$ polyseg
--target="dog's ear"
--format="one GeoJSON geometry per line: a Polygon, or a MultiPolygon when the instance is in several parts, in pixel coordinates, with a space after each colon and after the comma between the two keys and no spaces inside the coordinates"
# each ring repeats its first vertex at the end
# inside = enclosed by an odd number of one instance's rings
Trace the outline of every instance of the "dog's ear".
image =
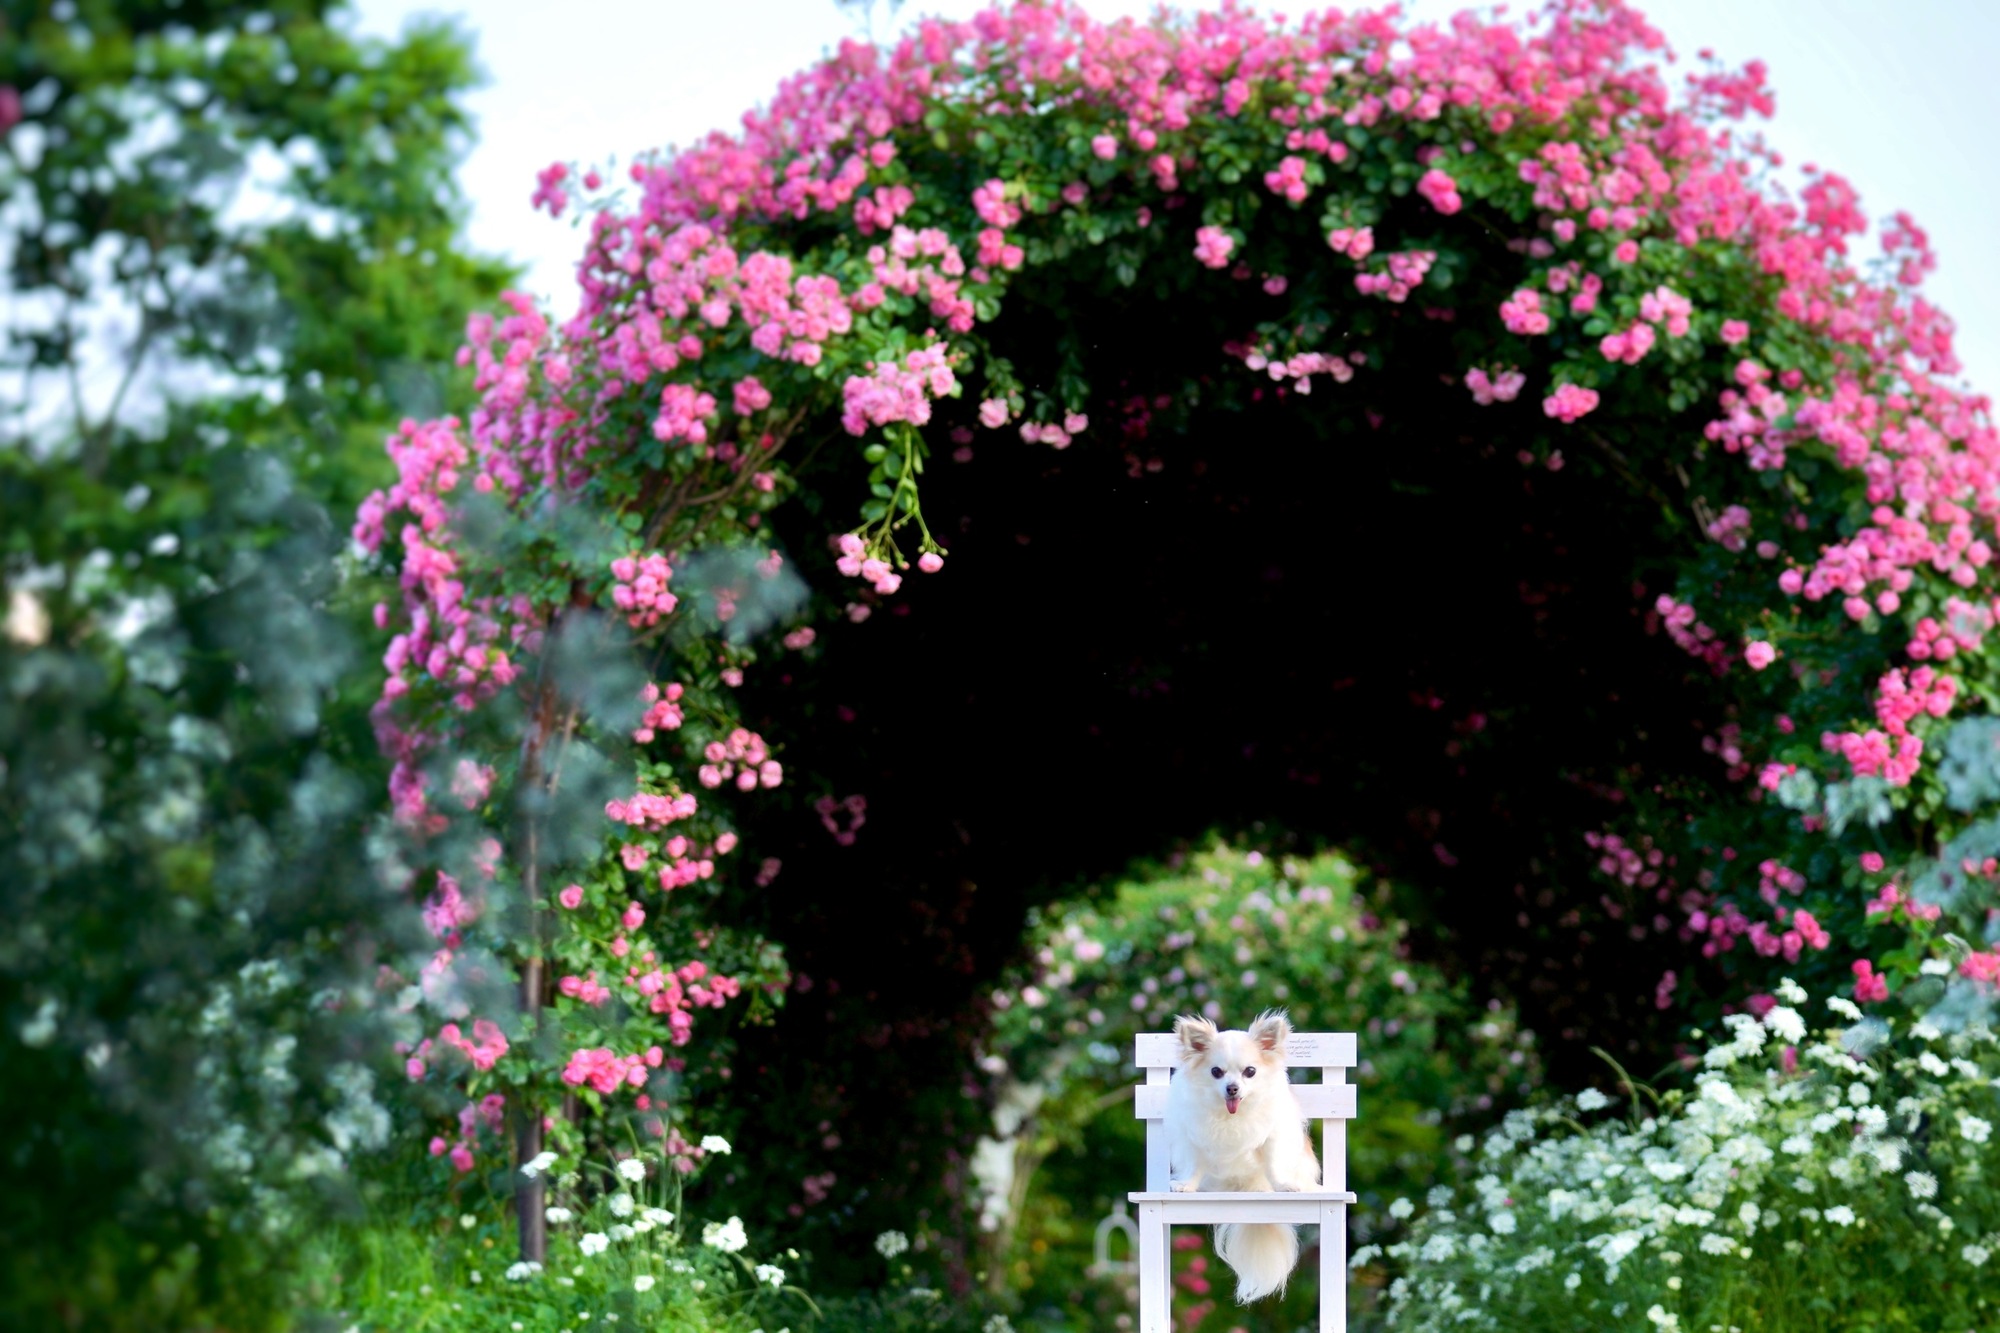
{"type": "Polygon", "coordinates": [[[1216,1025],[1208,1018],[1182,1015],[1176,1018],[1173,1031],[1183,1058],[1206,1052],[1213,1043],[1217,1035],[1216,1025]]]}
{"type": "Polygon", "coordinates": [[[1282,1058],[1285,1046],[1291,1035],[1291,1029],[1284,1011],[1265,1010],[1248,1029],[1248,1034],[1256,1045],[1264,1052],[1277,1054],[1282,1058]]]}

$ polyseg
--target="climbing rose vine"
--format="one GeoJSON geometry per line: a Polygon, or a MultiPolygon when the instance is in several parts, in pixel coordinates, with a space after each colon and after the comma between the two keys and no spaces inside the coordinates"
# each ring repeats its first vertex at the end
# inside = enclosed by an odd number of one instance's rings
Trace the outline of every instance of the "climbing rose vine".
{"type": "Polygon", "coordinates": [[[1211,375],[1343,413],[1419,329],[1446,325],[1454,357],[1435,392],[1466,395],[1534,469],[1585,461],[1604,485],[1653,487],[1679,575],[1644,590],[1649,630],[1734,700],[1729,721],[1704,741],[1743,798],[1693,813],[1635,782],[1615,827],[1585,829],[1617,928],[1677,937],[1687,963],[1648,983],[1661,1005],[1765,956],[1848,977],[1864,1002],[1915,968],[1939,922],[1897,889],[1897,863],[1951,823],[1931,760],[1953,712],[1994,699],[1992,546],[2000,455],[1985,400],[1956,387],[1950,323],[1918,290],[1933,261],[1921,229],[1898,215],[1864,261],[1865,220],[1846,181],[1809,168],[1795,197],[1771,183],[1774,159],[1736,123],[1773,108],[1758,65],[1668,78],[1661,38],[1625,4],[1559,0],[1522,25],[1462,15],[1441,26],[1335,11],[1284,23],[1241,11],[1104,25],[1070,4],[1023,4],[960,23],[925,21],[887,50],[849,41],[728,134],[606,174],[561,163],[542,173],[535,205],[589,219],[574,309],[558,322],[518,294],[467,329],[477,406],[467,418],[407,423],[388,445],[400,476],[362,510],[356,537],[400,572],[379,722],[438,948],[409,1006],[425,1023],[409,1073],[463,1087],[467,1112],[437,1150],[473,1163],[509,1096],[528,1145],[561,1093],[650,1114],[653,1133],[675,1136],[717,1013],[783,989],[783,963],[767,945],[707,925],[714,895],[754,893],[783,867],[738,845],[729,812],[797,784],[833,833],[851,840],[867,802],[784,768],[784,737],[745,730],[731,692],[775,655],[814,653],[801,608],[787,553],[763,539],[766,513],[793,497],[801,441],[848,440],[867,498],[823,530],[843,579],[817,605],[862,620],[912,576],[950,579],[950,554],[924,521],[920,483],[927,461],[989,434],[1026,448],[1134,448],[1152,419],[1206,393],[1208,384],[1096,384],[1086,349],[1067,349],[1069,373],[1032,384],[1016,371],[1002,313],[1014,284],[1087,266],[1129,285],[1252,310],[1211,375]],[[638,670],[568,681],[561,644],[588,641],[637,653],[638,670]],[[586,772],[606,789],[585,838],[550,817],[586,772]]]}

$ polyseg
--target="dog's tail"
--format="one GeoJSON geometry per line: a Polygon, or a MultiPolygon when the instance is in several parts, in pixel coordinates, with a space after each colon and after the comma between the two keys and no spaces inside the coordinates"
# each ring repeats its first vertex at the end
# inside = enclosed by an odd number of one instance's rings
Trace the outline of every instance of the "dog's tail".
{"type": "Polygon", "coordinates": [[[1265,1223],[1245,1224],[1225,1223],[1215,1226],[1216,1253],[1236,1272],[1238,1280],[1237,1301],[1244,1304],[1275,1293],[1281,1295],[1300,1254],[1294,1225],[1265,1223]]]}

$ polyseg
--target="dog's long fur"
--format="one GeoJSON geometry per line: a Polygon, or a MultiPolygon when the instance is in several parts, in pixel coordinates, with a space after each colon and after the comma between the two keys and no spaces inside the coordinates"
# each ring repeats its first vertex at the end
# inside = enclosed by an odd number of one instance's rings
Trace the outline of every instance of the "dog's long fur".
{"type": "MultiPolygon", "coordinates": [[[[1247,1030],[1220,1031],[1208,1018],[1179,1017],[1173,1029],[1179,1044],[1179,1067],[1170,1084],[1166,1118],[1173,1191],[1297,1191],[1317,1188],[1321,1176],[1302,1109],[1287,1080],[1284,1049],[1291,1031],[1284,1013],[1266,1010],[1247,1030]]],[[[1217,1224],[1216,1252],[1237,1274],[1239,1304],[1282,1292],[1298,1259],[1297,1229],[1288,1223],[1217,1224]]]]}

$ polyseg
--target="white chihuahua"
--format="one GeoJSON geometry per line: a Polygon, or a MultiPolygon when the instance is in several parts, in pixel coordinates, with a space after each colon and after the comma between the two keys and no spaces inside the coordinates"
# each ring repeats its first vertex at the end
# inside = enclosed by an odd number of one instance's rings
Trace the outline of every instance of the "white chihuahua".
{"type": "MultiPolygon", "coordinates": [[[[1284,1047],[1292,1032],[1283,1012],[1266,1011],[1246,1030],[1220,1031],[1208,1018],[1179,1017],[1173,1029],[1179,1044],[1179,1066],[1168,1091],[1166,1119],[1173,1191],[1302,1191],[1318,1187],[1321,1174],[1301,1107],[1288,1082],[1284,1047]]],[[[1237,1275],[1239,1304],[1282,1292],[1299,1256],[1296,1229],[1291,1224],[1217,1224],[1216,1251],[1237,1275]]]]}

